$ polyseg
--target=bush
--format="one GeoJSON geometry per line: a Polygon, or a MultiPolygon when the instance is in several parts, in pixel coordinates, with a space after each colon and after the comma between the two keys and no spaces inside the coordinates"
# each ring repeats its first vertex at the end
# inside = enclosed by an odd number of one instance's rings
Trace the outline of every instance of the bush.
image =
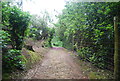
{"type": "MultiPolygon", "coordinates": [[[[80,57],[81,58],[84,60],[88,61],[92,63],[94,63],[92,64],[100,68],[106,68],[108,64],[107,62],[108,58],[107,55],[108,57],[107,52],[105,49],[105,48],[99,49],[99,51],[95,52],[92,51],[92,47],[82,47],[81,49],[77,50],[78,54],[80,57]],[[103,49],[104,49],[104,50],[103,51],[103,49]]],[[[106,49],[107,49],[108,48],[106,48],[106,49]]]]}
{"type": "Polygon", "coordinates": [[[2,57],[3,57],[3,65],[2,63],[3,68],[3,72],[10,72],[16,69],[23,70],[24,62],[21,61],[22,55],[21,57],[20,50],[13,49],[9,49],[11,50],[8,50],[8,52],[4,53],[2,57]]]}
{"type": "Polygon", "coordinates": [[[21,60],[21,51],[23,44],[23,40],[26,35],[26,31],[28,26],[29,26],[30,21],[30,17],[31,17],[29,13],[25,12],[22,11],[22,10],[15,6],[12,6],[8,5],[7,1],[6,3],[2,2],[2,24],[0,24],[0,25],[4,27],[1,29],[4,29],[0,31],[0,36],[1,34],[0,38],[3,40],[0,40],[0,44],[1,44],[3,50],[2,51],[3,57],[2,55],[3,59],[2,58],[3,62],[2,64],[3,66],[3,73],[6,72],[10,72],[17,69],[22,70],[24,69],[24,64],[21,60]]]}
{"type": "Polygon", "coordinates": [[[82,47],[82,48],[77,50],[78,54],[80,57],[81,58],[85,59],[83,60],[88,60],[88,62],[90,57],[91,57],[92,52],[90,47],[82,47]]]}

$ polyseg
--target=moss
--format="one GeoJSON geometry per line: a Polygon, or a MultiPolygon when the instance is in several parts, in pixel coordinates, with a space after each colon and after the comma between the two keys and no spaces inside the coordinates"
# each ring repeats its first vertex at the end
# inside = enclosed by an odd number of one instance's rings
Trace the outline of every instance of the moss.
{"type": "Polygon", "coordinates": [[[24,48],[23,50],[24,52],[22,54],[22,60],[25,64],[27,70],[29,68],[34,64],[38,62],[38,61],[42,59],[43,56],[39,53],[28,50],[24,48]]]}
{"type": "Polygon", "coordinates": [[[26,56],[22,55],[22,61],[26,63],[25,64],[29,61],[24,57],[26,56]]]}
{"type": "Polygon", "coordinates": [[[92,79],[106,79],[106,77],[96,72],[90,72],[89,74],[89,78],[92,79]]]}
{"type": "Polygon", "coordinates": [[[80,60],[79,61],[81,67],[81,71],[84,73],[82,74],[86,76],[90,78],[88,79],[113,79],[113,72],[108,70],[101,69],[96,67],[93,66],[95,65],[93,65],[89,62],[84,61],[80,60]]]}
{"type": "Polygon", "coordinates": [[[32,68],[34,65],[35,64],[41,60],[43,56],[41,55],[43,54],[35,52],[25,49],[26,48],[22,49],[22,54],[21,52],[22,57],[21,58],[24,65],[25,63],[25,67],[24,71],[15,70],[17,71],[16,72],[3,74],[2,78],[3,76],[4,78],[5,79],[9,79],[13,78],[16,79],[24,76],[26,71],[32,68]]]}
{"type": "Polygon", "coordinates": [[[30,59],[31,63],[35,63],[36,62],[42,58],[42,56],[32,51],[29,51],[30,57],[30,59]]]}
{"type": "Polygon", "coordinates": [[[10,79],[10,74],[8,73],[4,73],[3,75],[2,73],[2,78],[5,79],[10,79]]]}

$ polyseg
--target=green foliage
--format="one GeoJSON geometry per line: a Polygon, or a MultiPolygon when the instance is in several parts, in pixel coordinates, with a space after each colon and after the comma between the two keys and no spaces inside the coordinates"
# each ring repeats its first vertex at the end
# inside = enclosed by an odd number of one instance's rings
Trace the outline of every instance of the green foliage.
{"type": "Polygon", "coordinates": [[[3,72],[11,72],[16,69],[23,69],[24,64],[21,60],[22,56],[20,54],[20,50],[12,49],[10,50],[8,50],[8,52],[3,54],[3,66],[2,64],[3,68],[3,72]],[[9,69],[8,70],[8,68],[9,68],[9,69]]]}
{"type": "Polygon", "coordinates": [[[48,41],[48,46],[51,47],[52,47],[52,40],[54,36],[55,30],[56,29],[53,28],[49,29],[48,38],[49,36],[48,41]]]}
{"type": "Polygon", "coordinates": [[[60,39],[56,36],[54,36],[51,42],[52,43],[52,47],[62,47],[62,43],[63,44],[61,40],[60,42],[60,39]]]}
{"type": "Polygon", "coordinates": [[[22,59],[21,51],[23,44],[23,39],[26,35],[26,33],[25,33],[27,29],[27,28],[29,25],[30,18],[30,14],[26,12],[24,12],[15,6],[11,6],[6,2],[7,3],[2,2],[2,22],[1,27],[2,25],[2,30],[0,30],[0,43],[2,47],[2,58],[3,56],[2,62],[3,70],[3,74],[14,71],[18,69],[19,70],[24,70],[25,66],[24,67],[24,62],[20,59],[22,59]]]}
{"type": "Polygon", "coordinates": [[[42,13],[40,13],[44,16],[32,15],[31,20],[31,27],[29,28],[29,32],[30,32],[28,37],[29,37],[39,40],[43,39],[47,39],[49,36],[50,31],[51,31],[48,25],[51,20],[49,15],[47,11],[46,11],[42,13]]]}
{"type": "Polygon", "coordinates": [[[0,31],[0,37],[1,41],[0,39],[0,45],[2,48],[6,48],[7,47],[6,44],[7,46],[10,42],[11,41],[9,37],[10,37],[10,35],[7,31],[1,30],[0,31]]]}
{"type": "Polygon", "coordinates": [[[24,12],[20,10],[20,9],[15,6],[10,7],[4,3],[1,5],[3,6],[2,11],[2,15],[3,29],[8,31],[8,32],[10,35],[11,43],[14,49],[16,49],[20,50],[22,47],[22,42],[25,35],[25,32],[29,24],[30,18],[30,17],[29,13],[24,12]]]}
{"type": "Polygon", "coordinates": [[[76,47],[78,54],[86,60],[86,59],[93,63],[95,65],[101,68],[109,68],[108,65],[109,65],[108,62],[111,62],[113,65],[113,49],[111,48],[114,48],[113,35],[114,31],[113,26],[113,17],[117,15],[118,16],[120,17],[120,9],[119,11],[120,6],[120,2],[116,3],[112,2],[113,3],[108,2],[100,3],[92,2],[88,3],[82,2],[67,2],[65,6],[66,8],[64,9],[62,14],[58,16],[59,20],[59,21],[56,26],[57,26],[57,35],[59,38],[63,43],[63,45],[65,48],[72,49],[76,47]]]}
{"type": "Polygon", "coordinates": [[[85,60],[89,60],[90,56],[91,58],[92,53],[92,49],[89,47],[84,47],[82,48],[77,51],[79,56],[82,58],[86,59],[85,60]],[[88,58],[86,58],[86,57],[87,57],[88,58]]]}
{"type": "Polygon", "coordinates": [[[47,47],[53,47],[52,44],[52,40],[55,34],[55,29],[53,28],[48,28],[48,31],[46,32],[48,35],[46,38],[45,43],[44,41],[44,46],[47,47]]]}

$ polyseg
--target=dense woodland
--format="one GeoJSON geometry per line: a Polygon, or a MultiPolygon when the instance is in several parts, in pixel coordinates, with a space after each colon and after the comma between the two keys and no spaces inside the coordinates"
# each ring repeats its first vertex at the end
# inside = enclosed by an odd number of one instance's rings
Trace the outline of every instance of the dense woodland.
{"type": "Polygon", "coordinates": [[[80,57],[91,62],[95,65],[101,68],[107,68],[112,69],[111,66],[113,66],[114,47],[114,29],[113,17],[116,16],[120,16],[119,13],[120,15],[120,3],[77,3],[69,2],[66,5],[66,7],[63,11],[63,15],[62,13],[59,17],[58,28],[56,29],[58,34],[59,39],[63,42],[63,47],[77,51],[80,57]]]}
{"type": "MultiPolygon", "coordinates": [[[[6,2],[1,2],[2,6],[2,22],[0,26],[2,26],[2,30],[0,30],[0,38],[1,38],[0,42],[2,49],[2,60],[3,74],[6,73],[10,73],[16,70],[22,70],[22,71],[26,68],[25,66],[25,62],[21,60],[22,58],[21,51],[24,46],[24,39],[29,38],[31,38],[35,40],[45,40],[45,47],[60,46],[61,46],[67,49],[74,51],[78,54],[80,60],[82,60],[87,61],[91,63],[95,66],[102,69],[106,69],[112,71],[114,70],[114,26],[113,17],[117,15],[119,19],[120,17],[120,2],[111,2],[113,3],[107,2],[92,2],[88,3],[82,2],[69,2],[71,1],[67,2],[66,3],[65,7],[62,12],[63,13],[58,16],[57,15],[58,21],[59,22],[55,23],[54,22],[54,27],[49,27],[48,23],[51,23],[52,21],[47,11],[43,12],[43,16],[33,15],[27,12],[22,11],[22,9],[18,7],[20,6],[18,5],[13,5],[12,3],[6,2]]],[[[119,34],[120,36],[120,20],[118,20],[118,22],[119,34]]]]}

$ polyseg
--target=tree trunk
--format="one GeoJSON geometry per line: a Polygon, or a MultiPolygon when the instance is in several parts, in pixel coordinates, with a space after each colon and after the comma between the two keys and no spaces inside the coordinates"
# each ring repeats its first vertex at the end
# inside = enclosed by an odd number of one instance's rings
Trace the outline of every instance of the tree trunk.
{"type": "Polygon", "coordinates": [[[120,46],[119,45],[119,41],[118,28],[118,24],[117,17],[114,17],[114,78],[117,80],[119,80],[120,78],[119,79],[120,75],[120,63],[119,56],[120,58],[119,52],[120,47],[119,49],[120,46]]]}

